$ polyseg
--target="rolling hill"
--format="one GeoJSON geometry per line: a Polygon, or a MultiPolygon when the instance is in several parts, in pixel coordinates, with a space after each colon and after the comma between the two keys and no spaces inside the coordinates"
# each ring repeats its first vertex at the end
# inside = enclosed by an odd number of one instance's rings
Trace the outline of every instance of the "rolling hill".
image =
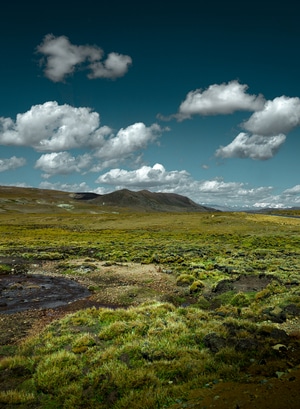
{"type": "Polygon", "coordinates": [[[116,191],[102,195],[91,192],[85,192],[73,193],[61,191],[5,186],[0,186],[0,213],[7,212],[34,213],[89,212],[97,213],[110,212],[122,212],[126,211],[135,212],[208,212],[217,210],[197,204],[187,197],[172,193],[157,193],[144,190],[136,192],[125,189],[116,191]]]}

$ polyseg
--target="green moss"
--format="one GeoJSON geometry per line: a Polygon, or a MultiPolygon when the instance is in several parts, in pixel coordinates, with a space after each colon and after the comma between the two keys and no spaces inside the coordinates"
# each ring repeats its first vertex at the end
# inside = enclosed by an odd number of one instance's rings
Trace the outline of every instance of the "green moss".
{"type": "Polygon", "coordinates": [[[179,286],[188,286],[195,281],[195,277],[193,275],[187,274],[182,274],[177,278],[176,283],[179,286]]]}
{"type": "Polygon", "coordinates": [[[2,403],[6,405],[16,405],[32,403],[36,401],[36,397],[33,393],[29,393],[24,391],[11,390],[7,390],[5,391],[0,391],[0,403],[2,403]]]}
{"type": "Polygon", "coordinates": [[[12,268],[12,266],[10,265],[4,264],[0,264],[0,275],[3,274],[7,274],[11,272],[12,268]]]}
{"type": "Polygon", "coordinates": [[[202,290],[205,286],[203,282],[199,280],[196,280],[191,284],[190,289],[190,293],[196,293],[202,290]]]}
{"type": "Polygon", "coordinates": [[[231,300],[231,305],[238,307],[245,307],[250,305],[251,303],[251,302],[245,293],[240,292],[233,296],[233,297],[231,300]]]}

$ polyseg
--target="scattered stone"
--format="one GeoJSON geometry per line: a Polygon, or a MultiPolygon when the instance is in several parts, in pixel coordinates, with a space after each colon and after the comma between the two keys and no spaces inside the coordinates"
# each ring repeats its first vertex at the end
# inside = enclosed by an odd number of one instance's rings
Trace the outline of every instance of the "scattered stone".
{"type": "Polygon", "coordinates": [[[286,306],[285,306],[283,310],[286,313],[293,316],[300,316],[300,307],[299,307],[295,304],[290,304],[286,306]]]}
{"type": "Polygon", "coordinates": [[[171,274],[174,272],[172,270],[168,269],[162,269],[162,272],[166,274],[171,274]]]}
{"type": "Polygon", "coordinates": [[[272,345],[272,349],[276,350],[277,351],[283,351],[287,350],[287,346],[283,344],[277,344],[273,346],[272,345]]]}

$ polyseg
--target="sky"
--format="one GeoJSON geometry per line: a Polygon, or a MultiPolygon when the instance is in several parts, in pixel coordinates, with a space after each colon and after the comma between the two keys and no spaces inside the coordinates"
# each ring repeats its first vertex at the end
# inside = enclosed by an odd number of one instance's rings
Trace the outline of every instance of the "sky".
{"type": "Polygon", "coordinates": [[[53,0],[49,3],[16,1],[7,3],[1,8],[0,41],[1,49],[0,72],[0,185],[8,185],[104,194],[124,188],[136,191],[143,190],[181,194],[200,204],[233,209],[279,208],[300,206],[299,156],[300,152],[300,59],[299,52],[300,26],[298,20],[300,5],[290,0],[284,2],[192,1],[100,1],[70,2],[53,0]]]}

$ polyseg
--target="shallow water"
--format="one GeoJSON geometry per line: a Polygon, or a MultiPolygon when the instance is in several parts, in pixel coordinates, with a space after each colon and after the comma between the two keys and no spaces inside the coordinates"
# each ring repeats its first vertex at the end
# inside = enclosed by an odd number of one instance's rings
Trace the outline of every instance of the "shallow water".
{"type": "Polygon", "coordinates": [[[5,275],[0,276],[0,313],[14,313],[31,309],[41,309],[56,308],[73,302],[88,297],[90,293],[87,288],[70,279],[59,277],[46,276],[39,274],[35,274],[29,275],[25,274],[5,275]]]}

